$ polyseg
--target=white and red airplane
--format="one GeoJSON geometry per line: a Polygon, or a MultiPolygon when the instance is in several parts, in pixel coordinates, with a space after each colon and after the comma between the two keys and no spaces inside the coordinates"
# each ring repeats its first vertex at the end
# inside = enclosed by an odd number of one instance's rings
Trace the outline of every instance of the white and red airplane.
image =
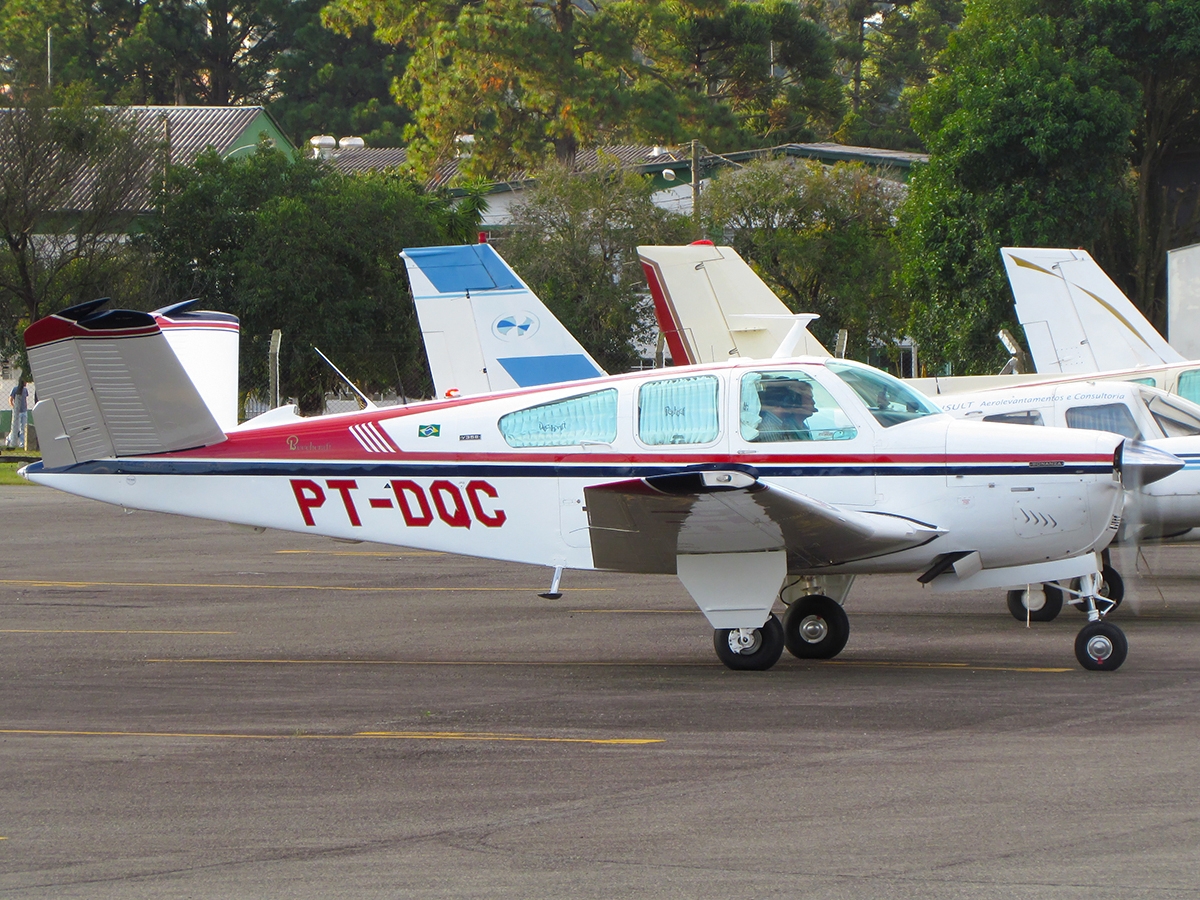
{"type": "Polygon", "coordinates": [[[845,646],[849,622],[837,601],[808,591],[806,577],[911,572],[934,590],[991,589],[1078,577],[1089,620],[1074,643],[1078,660],[1089,670],[1115,670],[1128,652],[1123,632],[1102,617],[1097,556],[1119,527],[1123,482],[1148,483],[1179,469],[1176,457],[1110,433],[985,424],[954,420],[904,383],[859,363],[825,358],[746,360],[637,373],[493,394],[311,418],[281,408],[230,430],[219,426],[169,345],[154,315],[84,305],[38,320],[24,335],[40,395],[33,411],[44,459],[21,470],[33,482],[126,507],[555,567],[555,582],[564,568],[676,574],[711,623],[717,655],[732,669],[768,669],[786,648],[801,658],[831,658],[845,646]],[[777,598],[788,605],[782,623],[771,613],[777,598]]]}

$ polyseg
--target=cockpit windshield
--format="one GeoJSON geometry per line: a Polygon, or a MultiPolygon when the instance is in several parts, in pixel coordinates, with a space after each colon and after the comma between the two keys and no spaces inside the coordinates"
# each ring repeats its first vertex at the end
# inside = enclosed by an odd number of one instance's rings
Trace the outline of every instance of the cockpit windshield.
{"type": "Polygon", "coordinates": [[[1162,430],[1165,437],[1190,436],[1200,434],[1200,406],[1185,399],[1159,391],[1143,389],[1141,392],[1148,408],[1156,423],[1162,430]]]}
{"type": "Polygon", "coordinates": [[[826,367],[854,390],[880,425],[887,427],[942,412],[927,398],[898,379],[881,371],[857,364],[840,360],[831,360],[826,363],[826,367]]]}

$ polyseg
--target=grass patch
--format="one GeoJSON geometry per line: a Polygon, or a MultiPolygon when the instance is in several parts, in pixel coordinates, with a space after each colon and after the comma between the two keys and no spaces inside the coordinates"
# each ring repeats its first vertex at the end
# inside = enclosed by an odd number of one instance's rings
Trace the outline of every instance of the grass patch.
{"type": "Polygon", "coordinates": [[[0,485],[29,485],[31,483],[17,475],[17,469],[24,465],[24,462],[14,462],[0,461],[0,485]]]}

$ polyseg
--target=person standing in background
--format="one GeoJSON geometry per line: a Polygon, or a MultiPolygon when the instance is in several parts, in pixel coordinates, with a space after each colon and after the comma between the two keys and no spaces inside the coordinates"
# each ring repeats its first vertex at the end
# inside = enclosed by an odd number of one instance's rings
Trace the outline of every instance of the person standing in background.
{"type": "Polygon", "coordinates": [[[28,392],[23,375],[10,392],[10,405],[12,409],[12,421],[7,443],[7,447],[20,449],[24,447],[27,421],[28,392]]]}

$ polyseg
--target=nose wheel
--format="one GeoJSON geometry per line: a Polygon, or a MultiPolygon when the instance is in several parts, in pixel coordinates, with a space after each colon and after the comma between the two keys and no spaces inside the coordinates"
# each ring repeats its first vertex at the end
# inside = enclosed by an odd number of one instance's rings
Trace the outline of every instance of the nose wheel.
{"type": "Polygon", "coordinates": [[[1112,671],[1120,667],[1126,657],[1128,648],[1127,639],[1120,628],[1108,622],[1096,621],[1084,626],[1075,639],[1075,653],[1080,664],[1086,669],[1094,671],[1112,671]]]}
{"type": "Polygon", "coordinates": [[[1076,595],[1078,604],[1087,612],[1089,622],[1079,632],[1075,641],[1075,654],[1081,666],[1092,671],[1114,671],[1122,665],[1126,658],[1128,649],[1127,639],[1119,627],[1103,619],[1118,603],[1100,593],[1104,580],[1101,574],[1097,573],[1080,578],[1080,591],[1066,589],[1076,595]]]}

